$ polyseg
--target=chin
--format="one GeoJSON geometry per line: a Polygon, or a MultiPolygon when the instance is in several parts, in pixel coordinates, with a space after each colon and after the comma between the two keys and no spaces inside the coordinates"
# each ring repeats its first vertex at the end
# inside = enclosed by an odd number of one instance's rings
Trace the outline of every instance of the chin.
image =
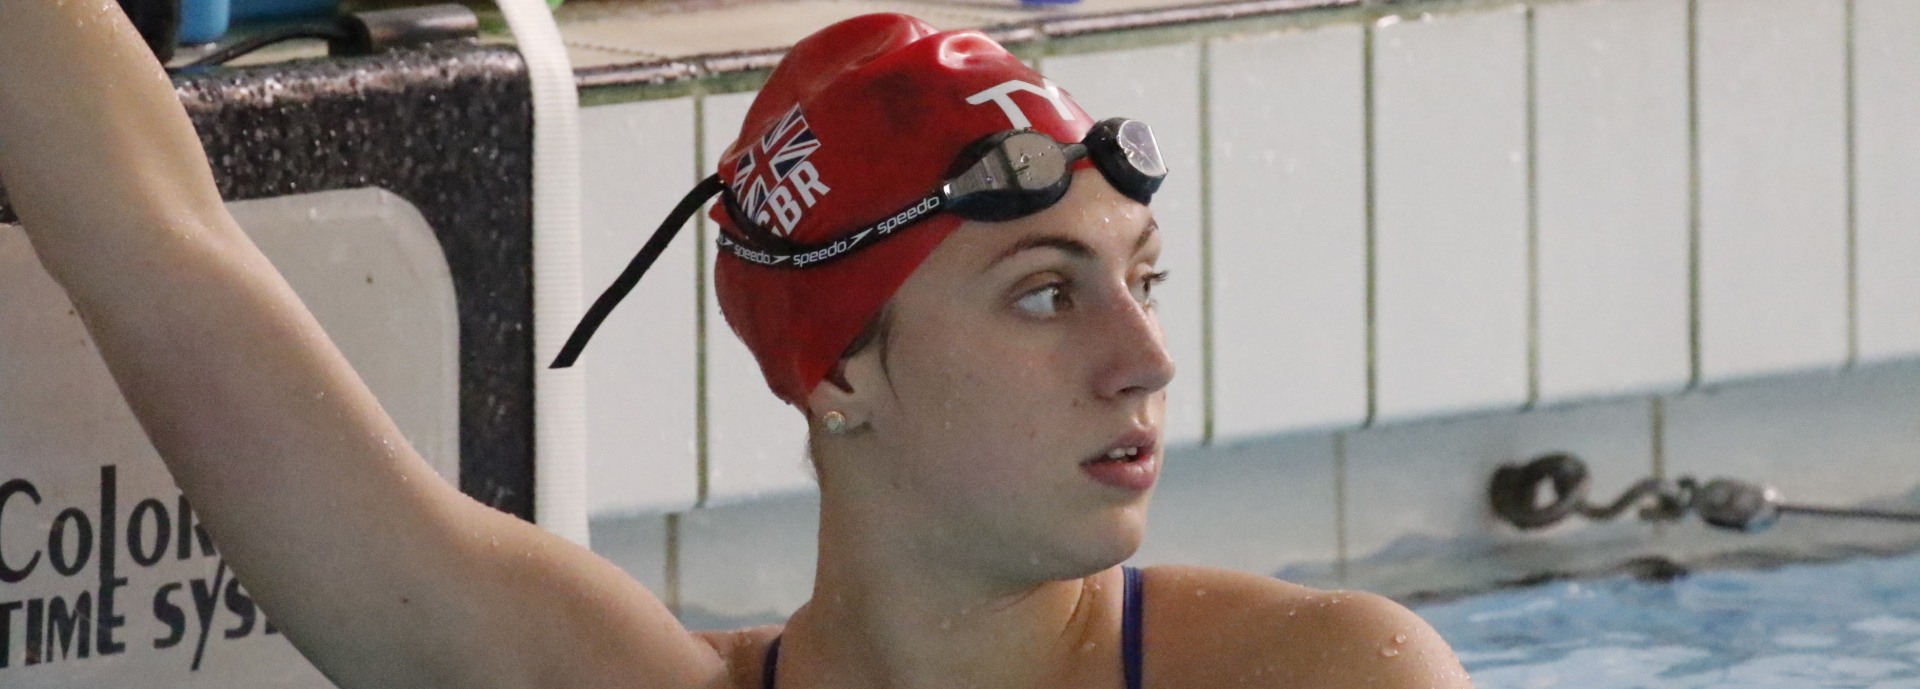
{"type": "Polygon", "coordinates": [[[1041,570],[1035,573],[1047,580],[1062,580],[1083,578],[1117,566],[1134,555],[1144,539],[1145,525],[1145,502],[1137,505],[1106,510],[1070,529],[1061,529],[1050,535],[1052,541],[1051,556],[1027,563],[1041,570]]]}

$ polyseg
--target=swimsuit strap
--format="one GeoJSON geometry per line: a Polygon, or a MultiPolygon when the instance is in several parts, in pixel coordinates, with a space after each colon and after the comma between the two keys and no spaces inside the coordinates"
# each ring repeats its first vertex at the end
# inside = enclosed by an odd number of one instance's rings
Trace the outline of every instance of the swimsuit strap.
{"type": "Polygon", "coordinates": [[[1143,596],[1140,570],[1133,567],[1123,567],[1125,580],[1122,631],[1123,666],[1127,689],[1141,689],[1142,683],[1141,670],[1143,654],[1142,639],[1143,596]]]}
{"type": "MultiPolygon", "coordinates": [[[[1122,631],[1123,670],[1127,689],[1142,689],[1141,669],[1143,656],[1142,641],[1143,596],[1140,570],[1133,567],[1123,567],[1124,581],[1124,593],[1122,631]]],[[[777,689],[775,681],[781,637],[777,636],[767,647],[763,669],[763,689],[777,689]]]]}

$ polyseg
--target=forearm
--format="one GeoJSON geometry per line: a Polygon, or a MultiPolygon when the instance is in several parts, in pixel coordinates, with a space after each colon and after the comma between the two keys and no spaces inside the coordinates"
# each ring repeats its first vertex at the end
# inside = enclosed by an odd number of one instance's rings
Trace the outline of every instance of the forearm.
{"type": "Polygon", "coordinates": [[[0,0],[0,175],[37,248],[57,278],[69,278],[69,254],[84,252],[94,260],[127,252],[111,251],[114,246],[163,240],[152,228],[154,220],[186,220],[214,214],[220,202],[199,143],[166,75],[112,0],[0,0]]]}
{"type": "Polygon", "coordinates": [[[445,537],[467,507],[416,455],[286,283],[239,229],[221,203],[203,152],[173,87],[112,0],[0,0],[0,176],[43,265],[66,290],[144,431],[218,539],[224,556],[291,637],[319,656],[392,667],[417,664],[405,645],[391,642],[442,611],[430,580],[459,568],[460,546],[445,537]],[[394,601],[410,595],[420,606],[401,612],[394,601]]]}

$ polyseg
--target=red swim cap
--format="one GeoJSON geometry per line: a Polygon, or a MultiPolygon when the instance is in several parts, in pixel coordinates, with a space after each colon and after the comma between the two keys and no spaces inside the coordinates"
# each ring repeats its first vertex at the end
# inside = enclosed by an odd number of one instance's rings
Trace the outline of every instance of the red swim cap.
{"type": "MultiPolygon", "coordinates": [[[[1063,142],[1079,142],[1094,123],[1064,92],[978,31],[940,32],[921,20],[899,14],[874,14],[838,22],[800,41],[787,53],[751,106],[739,136],[720,161],[719,175],[748,218],[788,240],[813,246],[839,239],[924,197],[942,181],[963,149],[985,135],[1029,127],[1063,142]]],[[[962,219],[942,212],[842,259],[813,268],[772,268],[753,264],[724,251],[716,252],[716,297],[728,323],[755,356],[774,394],[798,407],[903,282],[962,219]]],[[[718,203],[709,215],[727,231],[741,233],[718,203]]]]}

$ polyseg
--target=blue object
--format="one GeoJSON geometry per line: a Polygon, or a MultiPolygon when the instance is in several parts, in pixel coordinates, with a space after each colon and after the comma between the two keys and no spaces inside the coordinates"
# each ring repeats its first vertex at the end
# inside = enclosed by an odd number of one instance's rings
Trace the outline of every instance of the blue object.
{"type": "Polygon", "coordinates": [[[244,21],[305,18],[331,16],[337,12],[339,0],[231,0],[232,18],[236,21],[244,21]]]}
{"type": "Polygon", "coordinates": [[[230,7],[229,0],[183,0],[180,5],[180,18],[178,42],[188,45],[210,43],[218,40],[227,32],[230,21],[230,7]]]}

